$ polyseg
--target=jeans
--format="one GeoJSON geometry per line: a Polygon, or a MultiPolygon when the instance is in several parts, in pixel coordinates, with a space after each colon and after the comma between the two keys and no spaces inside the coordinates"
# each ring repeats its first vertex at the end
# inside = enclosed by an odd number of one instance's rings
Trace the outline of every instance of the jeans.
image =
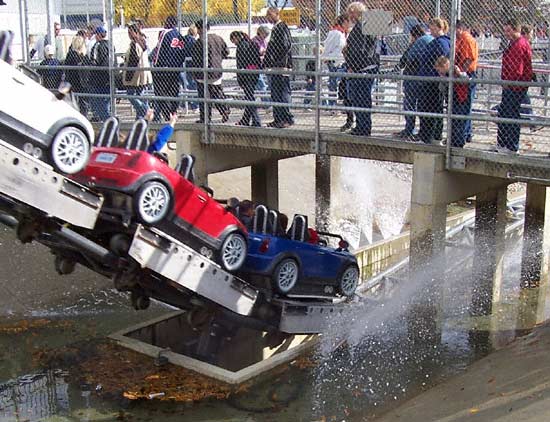
{"type": "MultiPolygon", "coordinates": [[[[255,89],[257,91],[264,95],[267,93],[269,87],[267,75],[263,74],[260,74],[255,89]]],[[[270,98],[266,97],[267,96],[262,96],[261,99],[263,101],[270,101],[270,98]]]]}
{"type": "MultiPolygon", "coordinates": [[[[189,91],[196,91],[197,87],[196,86],[196,82],[191,75],[186,72],[180,72],[180,81],[185,93],[184,95],[186,99],[189,91]]],[[[183,104],[187,104],[191,110],[198,110],[198,103],[189,101],[184,101],[183,104]]]]}
{"type": "Polygon", "coordinates": [[[148,109],[148,102],[140,98],[143,91],[143,86],[137,87],[127,87],[127,95],[135,97],[128,99],[134,108],[136,113],[136,119],[144,118],[148,109]]]}
{"type": "MultiPolygon", "coordinates": [[[[422,82],[419,87],[418,107],[418,111],[422,112],[443,114],[443,99],[440,93],[438,82],[433,82],[422,82]]],[[[443,119],[439,117],[420,117],[420,127],[418,135],[419,139],[423,142],[429,144],[436,139],[440,139],[442,135],[443,119]]]]}
{"type": "MultiPolygon", "coordinates": [[[[468,115],[471,114],[472,107],[476,92],[476,84],[472,82],[469,86],[469,93],[467,101],[468,115]]],[[[470,119],[466,121],[465,130],[465,139],[470,141],[473,135],[472,126],[472,120],[470,119]]],[[[473,78],[477,78],[476,71],[468,74],[469,77],[473,78]]]]}
{"type": "MultiPolygon", "coordinates": [[[[248,124],[252,126],[261,126],[261,122],[258,111],[257,107],[254,105],[247,105],[244,109],[243,118],[242,116],[241,122],[248,124]]],[[[242,88],[244,92],[244,97],[245,101],[249,101],[254,102],[255,98],[254,91],[255,93],[255,84],[243,84],[242,88]]]]}
{"type": "MultiPolygon", "coordinates": [[[[415,81],[405,81],[404,86],[404,101],[403,103],[404,111],[410,111],[412,112],[417,111],[417,106],[419,94],[418,85],[415,81]]],[[[416,116],[412,115],[405,115],[405,129],[403,130],[408,136],[413,134],[416,122],[416,116]]]]}
{"type": "Polygon", "coordinates": [[[90,98],[90,105],[93,112],[96,117],[101,121],[105,121],[110,115],[110,101],[109,97],[110,91],[110,86],[97,86],[92,88],[92,92],[95,94],[100,94],[107,95],[107,97],[100,98],[98,97],[94,97],[90,98]]]}
{"type": "MultiPolygon", "coordinates": [[[[499,117],[515,119],[520,119],[520,113],[521,103],[525,96],[525,90],[515,91],[509,88],[503,88],[501,102],[499,109],[499,117]]],[[[507,148],[512,151],[519,151],[520,129],[520,123],[498,123],[497,142],[498,146],[507,148]]]]}
{"type": "Polygon", "coordinates": [[[305,88],[306,93],[303,102],[304,105],[308,105],[312,104],[312,98],[314,97],[315,89],[315,82],[307,82],[305,88]]]}
{"type": "MultiPolygon", "coordinates": [[[[466,120],[452,119],[451,124],[451,146],[461,148],[465,146],[466,140],[466,135],[467,123],[472,121],[470,120],[466,120]]],[[[457,115],[464,115],[466,116],[470,114],[471,104],[468,100],[468,98],[462,103],[457,99],[456,93],[453,93],[452,114],[457,115]]]]}
{"type": "MultiPolygon", "coordinates": [[[[327,100],[327,105],[336,105],[336,99],[332,99],[332,95],[337,98],[336,94],[338,90],[338,84],[341,78],[337,76],[329,76],[328,85],[329,92],[331,93],[331,99],[327,100]]],[[[329,61],[327,64],[329,72],[343,72],[342,67],[337,67],[333,62],[329,61]]]]}
{"type": "MultiPolygon", "coordinates": [[[[350,102],[353,107],[370,108],[372,107],[372,88],[374,79],[370,78],[361,79],[357,78],[350,78],[348,81],[348,91],[350,102]]],[[[358,134],[365,136],[370,136],[372,125],[371,111],[360,112],[355,112],[356,120],[356,125],[354,131],[358,134]]],[[[377,69],[370,72],[363,72],[366,74],[373,73],[377,73],[377,69]]]]}
{"type": "Polygon", "coordinates": [[[271,96],[272,102],[280,103],[284,103],[285,105],[273,107],[274,122],[279,123],[287,123],[294,124],[294,117],[290,111],[289,105],[291,102],[291,94],[290,81],[288,76],[274,74],[271,77],[271,96]]]}

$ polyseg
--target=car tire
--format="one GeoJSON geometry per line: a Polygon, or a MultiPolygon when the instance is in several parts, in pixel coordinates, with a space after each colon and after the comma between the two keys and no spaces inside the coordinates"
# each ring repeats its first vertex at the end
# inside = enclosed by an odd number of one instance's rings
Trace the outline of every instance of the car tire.
{"type": "Polygon", "coordinates": [[[56,169],[62,173],[69,174],[74,174],[79,172],[84,169],[89,160],[91,148],[89,140],[85,133],[80,129],[73,126],[66,126],[59,130],[55,135],[49,149],[52,162],[56,169]]]}
{"type": "Polygon", "coordinates": [[[146,224],[155,224],[160,222],[168,213],[171,206],[172,200],[170,192],[166,185],[158,181],[150,181],[143,184],[138,190],[134,196],[134,206],[136,215],[139,221],[146,224]]]}
{"type": "Polygon", "coordinates": [[[295,259],[287,258],[279,262],[275,268],[272,275],[272,280],[273,288],[279,293],[284,295],[289,293],[295,286],[298,281],[299,275],[299,266],[295,259]]]}
{"type": "Polygon", "coordinates": [[[348,297],[352,297],[355,293],[356,289],[358,285],[359,277],[359,270],[358,266],[354,264],[350,264],[345,267],[341,273],[338,279],[338,290],[341,295],[348,297]]]}
{"type": "Polygon", "coordinates": [[[245,261],[247,254],[247,242],[245,238],[241,233],[234,232],[225,237],[219,252],[219,261],[221,265],[226,271],[233,272],[241,268],[245,261]]]}

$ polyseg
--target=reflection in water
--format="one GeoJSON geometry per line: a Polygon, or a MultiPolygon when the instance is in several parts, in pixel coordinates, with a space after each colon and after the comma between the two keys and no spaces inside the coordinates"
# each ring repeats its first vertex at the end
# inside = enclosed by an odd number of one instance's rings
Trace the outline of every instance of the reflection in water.
{"type": "Polygon", "coordinates": [[[11,420],[32,421],[38,420],[55,415],[64,415],[68,414],[70,408],[69,404],[68,385],[64,378],[69,374],[60,370],[34,374],[25,375],[0,385],[0,420],[5,421],[11,420]]]}

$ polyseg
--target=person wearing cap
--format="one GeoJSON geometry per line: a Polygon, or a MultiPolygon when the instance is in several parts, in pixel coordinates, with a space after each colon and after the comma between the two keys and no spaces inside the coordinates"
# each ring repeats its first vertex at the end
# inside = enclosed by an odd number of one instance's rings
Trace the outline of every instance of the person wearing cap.
{"type": "Polygon", "coordinates": [[[110,92],[109,63],[109,46],[106,38],[107,32],[103,26],[98,26],[95,31],[96,42],[92,48],[91,55],[92,66],[100,68],[104,68],[104,70],[97,70],[91,71],[89,83],[93,94],[104,95],[106,97],[95,97],[91,98],[90,105],[96,119],[100,121],[104,121],[110,116],[110,102],[108,96],[110,92]]]}
{"type": "Polygon", "coordinates": [[[40,66],[38,72],[42,78],[42,85],[48,89],[53,90],[58,88],[62,80],[63,71],[59,69],[54,69],[50,67],[54,66],[56,67],[61,65],[60,61],[55,57],[55,48],[51,45],[45,45],[44,51],[45,59],[40,62],[40,66]]]}

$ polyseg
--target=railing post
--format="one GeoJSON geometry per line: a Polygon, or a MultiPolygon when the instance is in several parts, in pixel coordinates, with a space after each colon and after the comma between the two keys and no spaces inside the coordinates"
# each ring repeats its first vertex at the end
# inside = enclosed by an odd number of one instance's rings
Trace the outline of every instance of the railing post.
{"type": "Polygon", "coordinates": [[[316,46],[315,53],[315,64],[316,62],[315,71],[315,118],[315,141],[314,152],[319,155],[320,151],[319,149],[320,139],[320,103],[322,79],[320,52],[321,38],[321,0],[316,0],[316,23],[315,42],[316,46]]]}
{"type": "Polygon", "coordinates": [[[28,32],[25,27],[26,12],[25,8],[23,4],[25,0],[19,0],[20,25],[21,39],[21,50],[22,60],[25,60],[28,65],[30,62],[30,57],[27,52],[28,36],[28,32]]]}
{"type": "Polygon", "coordinates": [[[450,45],[451,46],[449,59],[450,61],[450,65],[449,72],[450,80],[448,88],[447,113],[447,132],[446,155],[446,169],[451,169],[451,151],[452,129],[453,99],[455,78],[454,74],[455,62],[456,40],[456,26],[458,5],[461,0],[452,0],[451,4],[450,31],[450,36],[451,40],[450,45]]]}
{"type": "Polygon", "coordinates": [[[208,81],[208,35],[207,37],[208,31],[207,0],[202,0],[202,18],[203,26],[201,35],[203,47],[203,78],[204,82],[203,87],[203,98],[204,138],[203,138],[205,143],[210,143],[209,118],[208,110],[210,106],[209,98],[208,81]]]}
{"type": "Polygon", "coordinates": [[[116,108],[116,97],[115,99],[116,92],[115,75],[116,65],[116,60],[114,48],[113,34],[114,20],[114,0],[109,0],[106,10],[107,24],[108,41],[109,51],[109,98],[111,105],[111,111],[110,115],[115,117],[116,113],[115,106],[116,108]]]}

